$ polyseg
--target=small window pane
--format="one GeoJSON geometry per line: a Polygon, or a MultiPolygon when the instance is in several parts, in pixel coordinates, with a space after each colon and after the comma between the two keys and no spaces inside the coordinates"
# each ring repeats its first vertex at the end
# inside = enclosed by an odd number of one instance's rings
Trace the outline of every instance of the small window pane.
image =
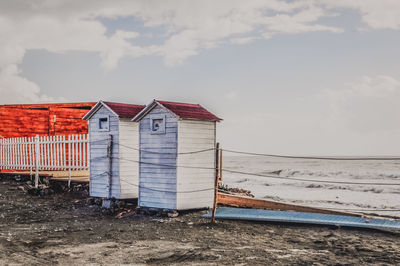
{"type": "Polygon", "coordinates": [[[99,121],[99,129],[106,130],[110,129],[109,128],[108,118],[104,117],[102,118],[100,118],[99,121]]]}
{"type": "Polygon", "coordinates": [[[151,134],[165,134],[165,115],[151,115],[150,118],[150,124],[151,134]]]}
{"type": "Polygon", "coordinates": [[[152,130],[155,131],[157,131],[162,127],[163,119],[154,119],[153,122],[153,126],[152,130]]]}

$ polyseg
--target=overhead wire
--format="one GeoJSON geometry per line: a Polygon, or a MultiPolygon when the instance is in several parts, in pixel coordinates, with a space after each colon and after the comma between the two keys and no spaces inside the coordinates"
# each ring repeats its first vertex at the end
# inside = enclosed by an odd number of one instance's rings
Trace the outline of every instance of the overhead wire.
{"type": "MultiPolygon", "coordinates": [[[[152,191],[166,193],[175,193],[179,194],[192,193],[208,191],[214,190],[214,188],[210,188],[194,190],[186,191],[165,190],[160,189],[152,188],[145,186],[132,183],[125,180],[119,180],[121,181],[139,188],[146,189],[152,191]]],[[[318,207],[321,208],[329,210],[342,211],[367,212],[395,212],[400,211],[400,209],[373,209],[353,208],[340,208],[322,207],[318,207]]],[[[92,176],[92,178],[107,174],[109,174],[109,172],[105,171],[105,172],[92,176]]],[[[113,176],[112,174],[111,177],[113,176]]]]}
{"type": "MultiPolygon", "coordinates": [[[[221,149],[221,148],[217,150],[220,150],[229,153],[248,155],[257,156],[271,157],[293,159],[301,159],[324,160],[347,161],[384,160],[400,160],[400,156],[398,157],[347,157],[341,156],[337,157],[331,156],[300,156],[284,155],[261,153],[250,152],[244,151],[240,151],[229,149],[221,149]]],[[[139,151],[141,152],[157,154],[182,154],[180,155],[189,154],[193,154],[200,153],[217,149],[215,147],[206,149],[192,151],[186,152],[159,152],[136,148],[123,144],[117,141],[113,141],[114,144],[117,144],[126,148],[139,151]]],[[[110,139],[103,139],[101,140],[97,140],[90,143],[93,143],[108,140],[110,139]]]]}
{"type": "Polygon", "coordinates": [[[286,177],[278,176],[268,175],[239,171],[223,168],[222,170],[226,172],[240,174],[255,176],[271,178],[286,180],[300,181],[307,182],[326,183],[339,184],[360,185],[400,185],[400,183],[390,183],[370,182],[353,182],[343,181],[323,180],[307,179],[303,178],[291,177],[286,177]]]}
{"type": "Polygon", "coordinates": [[[201,153],[203,152],[215,150],[215,148],[211,148],[199,150],[192,151],[186,152],[159,152],[142,149],[135,148],[122,144],[118,142],[115,143],[118,144],[123,147],[134,150],[146,153],[155,154],[175,155],[179,155],[192,154],[201,153]]]}
{"type": "MultiPolygon", "coordinates": [[[[352,182],[332,181],[328,181],[308,179],[293,178],[268,175],[264,175],[260,174],[237,171],[226,169],[221,169],[224,171],[243,174],[260,176],[265,177],[281,179],[286,180],[286,179],[291,180],[310,182],[328,183],[358,185],[400,185],[400,184],[396,183],[380,183],[358,182],[352,182]]],[[[187,191],[167,190],[159,189],[132,183],[128,181],[121,179],[120,181],[134,186],[140,188],[152,191],[164,193],[173,193],[180,194],[201,192],[214,190],[216,188],[210,188],[194,190],[187,191]]],[[[347,208],[329,208],[325,208],[326,209],[340,211],[368,212],[395,212],[400,211],[400,209],[369,209],[347,208]]],[[[176,165],[164,164],[144,162],[132,160],[124,158],[112,157],[124,160],[133,162],[159,166],[176,167],[194,168],[199,169],[216,170],[216,168],[206,167],[199,167],[176,165]]],[[[101,176],[99,175],[109,174],[107,171],[102,173],[94,176],[101,176]]],[[[95,158],[108,158],[105,156],[100,157],[95,158]]]]}
{"type": "MultiPolygon", "coordinates": [[[[152,188],[145,186],[132,183],[125,180],[119,180],[121,181],[128,184],[132,185],[136,187],[152,191],[166,193],[174,193],[179,194],[192,193],[208,191],[214,190],[214,188],[210,188],[194,190],[186,191],[165,190],[160,189],[152,188]]],[[[364,212],[395,212],[400,211],[400,209],[376,209],[350,208],[340,208],[322,207],[318,207],[320,208],[329,210],[342,211],[364,212]]],[[[105,171],[105,172],[92,176],[92,178],[107,174],[109,174],[109,172],[105,171]]],[[[112,174],[111,177],[113,176],[112,174]]]]}
{"type": "Polygon", "coordinates": [[[250,155],[255,156],[274,157],[278,158],[297,159],[303,159],[324,160],[346,161],[351,160],[351,161],[380,160],[400,160],[400,157],[337,157],[309,156],[298,156],[282,155],[270,154],[262,153],[258,153],[242,151],[238,151],[227,149],[219,149],[225,152],[237,154],[250,155]]]}
{"type": "MultiPolygon", "coordinates": [[[[141,188],[149,190],[158,192],[175,193],[190,193],[208,191],[216,189],[214,188],[210,188],[194,190],[186,191],[181,191],[167,190],[163,190],[149,187],[137,184],[132,183],[122,179],[119,180],[121,181],[139,188],[141,188]]],[[[107,171],[104,172],[90,177],[93,177],[91,178],[101,176],[106,174],[111,176],[112,177],[115,176],[111,174],[107,171]]]]}
{"type": "MultiPolygon", "coordinates": [[[[340,184],[357,185],[368,185],[389,186],[393,185],[400,186],[400,183],[371,182],[354,182],[344,181],[324,180],[320,180],[310,179],[295,177],[285,177],[272,175],[268,175],[248,172],[240,171],[224,168],[223,167],[221,171],[230,173],[247,175],[254,176],[270,178],[284,180],[298,181],[314,183],[340,184]]],[[[156,166],[169,167],[170,169],[179,168],[199,169],[206,170],[212,170],[216,171],[218,169],[215,167],[211,167],[191,166],[187,165],[167,164],[147,162],[134,160],[121,157],[111,157],[114,159],[118,159],[136,163],[139,164],[153,165],[156,166]]],[[[91,159],[103,159],[108,158],[105,156],[101,156],[91,159]]]]}
{"type": "Polygon", "coordinates": [[[177,193],[177,194],[181,193],[185,194],[186,193],[193,193],[197,192],[210,191],[215,189],[214,187],[212,188],[200,189],[196,190],[184,191],[163,190],[154,188],[152,188],[145,186],[137,184],[134,184],[129,182],[125,180],[121,180],[121,181],[139,188],[146,189],[152,191],[160,192],[173,193],[177,193]]]}
{"type": "Polygon", "coordinates": [[[336,208],[322,207],[318,207],[316,208],[321,208],[329,210],[343,211],[347,211],[364,212],[371,212],[375,211],[384,212],[386,211],[389,212],[393,211],[394,212],[400,211],[400,209],[374,209],[350,208],[336,208]]]}

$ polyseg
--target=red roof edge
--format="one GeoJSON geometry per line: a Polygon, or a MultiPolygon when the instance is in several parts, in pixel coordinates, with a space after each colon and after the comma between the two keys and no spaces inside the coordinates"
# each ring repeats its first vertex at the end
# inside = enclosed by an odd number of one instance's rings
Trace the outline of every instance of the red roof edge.
{"type": "Polygon", "coordinates": [[[156,102],[160,104],[174,113],[178,116],[184,119],[206,120],[207,121],[216,121],[218,122],[222,120],[222,119],[213,114],[199,104],[195,104],[178,102],[173,102],[156,100],[156,102]]]}
{"type": "Polygon", "coordinates": [[[121,118],[132,118],[145,108],[145,106],[144,105],[140,105],[123,103],[112,102],[106,101],[102,102],[106,105],[113,111],[121,118]]]}

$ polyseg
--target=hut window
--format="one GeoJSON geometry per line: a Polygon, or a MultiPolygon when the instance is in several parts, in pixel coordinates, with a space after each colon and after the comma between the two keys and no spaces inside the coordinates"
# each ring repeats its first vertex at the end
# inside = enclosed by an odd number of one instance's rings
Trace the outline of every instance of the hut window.
{"type": "Polygon", "coordinates": [[[151,115],[150,118],[150,124],[151,134],[165,134],[165,115],[151,115]]]}
{"type": "Polygon", "coordinates": [[[99,130],[102,131],[109,131],[109,118],[108,116],[104,116],[99,118],[99,130]]]}

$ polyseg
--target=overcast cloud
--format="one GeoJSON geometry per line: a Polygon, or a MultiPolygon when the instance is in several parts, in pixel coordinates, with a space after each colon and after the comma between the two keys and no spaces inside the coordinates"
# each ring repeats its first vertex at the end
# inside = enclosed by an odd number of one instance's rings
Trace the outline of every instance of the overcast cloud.
{"type": "MultiPolygon", "coordinates": [[[[400,0],[326,0],[282,1],[274,0],[252,1],[102,1],[47,1],[43,0],[21,1],[0,1],[0,104],[80,100],[97,100],[109,97],[105,88],[84,88],[93,91],[81,97],[68,97],[61,89],[62,85],[45,83],[52,78],[32,75],[28,79],[23,73],[27,52],[44,51],[52,55],[70,57],[70,52],[94,54],[99,58],[100,71],[94,80],[122,73],[121,61],[130,60],[140,68],[143,58],[160,58],[168,71],[181,71],[180,77],[188,74],[184,71],[195,64],[190,59],[203,57],[234,45],[243,54],[252,53],[251,44],[268,43],[282,36],[292,36],[295,43],[309,34],[321,34],[321,39],[331,36],[337,40],[346,39],[349,33],[368,37],[383,31],[389,39],[400,34],[400,0]],[[123,20],[130,17],[138,22],[136,28],[123,20]],[[110,29],[106,21],[123,21],[110,29]],[[350,17],[351,26],[344,20],[345,16],[350,17]]],[[[288,85],[287,90],[293,89],[293,94],[289,95],[290,110],[254,108],[244,77],[239,83],[217,87],[232,77],[221,74],[208,77],[214,90],[220,90],[222,105],[210,107],[224,115],[225,121],[221,124],[220,138],[227,146],[243,149],[257,149],[275,152],[341,154],[400,154],[400,147],[397,143],[400,130],[400,109],[397,103],[400,99],[400,72],[399,63],[388,59],[382,60],[380,70],[375,62],[370,62],[371,71],[351,76],[334,70],[347,67],[332,65],[331,80],[313,84],[314,88],[299,94],[297,90],[307,85],[297,82],[298,89],[288,85]],[[239,111],[231,107],[241,102],[246,108],[239,111]],[[334,79],[344,81],[339,84],[334,79]]],[[[165,83],[155,83],[159,90],[139,92],[137,99],[150,99],[170,95],[184,95],[180,98],[192,100],[198,94],[195,80],[186,82],[187,90],[183,92],[168,88],[168,93],[159,94],[165,83]]],[[[284,101],[268,89],[273,85],[261,75],[256,77],[264,87],[260,87],[266,97],[284,101]]],[[[365,50],[364,58],[379,52],[369,48],[369,42],[361,47],[353,47],[354,51],[365,50]]],[[[200,97],[195,101],[216,105],[210,95],[200,97]]],[[[243,66],[239,75],[247,76],[253,70],[243,66]]],[[[345,52],[339,49],[325,53],[336,53],[338,58],[345,52]]],[[[288,70],[286,74],[288,81],[297,73],[288,70]]],[[[297,69],[306,68],[311,62],[304,61],[297,69]]],[[[259,68],[270,67],[267,59],[259,68]]],[[[207,71],[205,67],[198,65],[196,69],[207,71]]],[[[75,66],[86,64],[84,59],[75,66]]],[[[43,61],[39,59],[34,64],[40,65],[43,61]]],[[[132,93],[127,89],[119,93],[132,93]]],[[[235,64],[243,64],[238,58],[235,64]]],[[[216,60],[214,64],[221,64],[221,60],[216,60]]],[[[67,79],[58,83],[69,83],[67,79]]],[[[318,46],[314,41],[310,46],[318,46]]],[[[282,48],[282,56],[287,52],[282,48]]],[[[156,71],[152,79],[158,77],[156,71]]]]}

